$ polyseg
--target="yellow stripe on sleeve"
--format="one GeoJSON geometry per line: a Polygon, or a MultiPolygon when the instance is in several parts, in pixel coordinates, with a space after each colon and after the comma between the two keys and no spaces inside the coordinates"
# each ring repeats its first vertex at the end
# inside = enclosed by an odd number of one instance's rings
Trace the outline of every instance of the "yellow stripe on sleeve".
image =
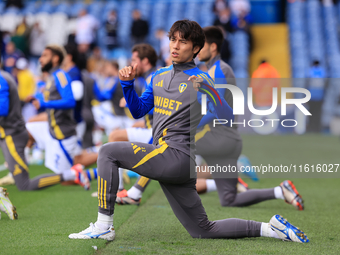
{"type": "Polygon", "coordinates": [[[67,79],[66,78],[64,73],[60,71],[60,73],[59,71],[56,75],[62,88],[64,88],[68,83],[67,79]]]}
{"type": "Polygon", "coordinates": [[[209,80],[207,81],[212,85],[210,86],[215,87],[214,82],[212,79],[205,74],[202,73],[202,75],[207,79],[205,80],[209,80]]]}
{"type": "Polygon", "coordinates": [[[202,72],[199,76],[202,78],[203,78],[208,81],[209,85],[213,87],[214,87],[214,82],[209,78],[208,77],[208,76],[203,73],[202,72]]]}

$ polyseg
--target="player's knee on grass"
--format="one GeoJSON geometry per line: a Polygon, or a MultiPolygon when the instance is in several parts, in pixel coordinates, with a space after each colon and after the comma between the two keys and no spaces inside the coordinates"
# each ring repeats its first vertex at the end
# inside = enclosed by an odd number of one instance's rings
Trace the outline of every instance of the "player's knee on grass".
{"type": "Polygon", "coordinates": [[[120,129],[118,130],[114,130],[110,133],[109,138],[109,142],[124,141],[128,141],[127,133],[125,129],[120,129]]]}
{"type": "Polygon", "coordinates": [[[221,206],[226,207],[236,206],[234,203],[235,200],[237,195],[237,179],[220,179],[216,178],[215,181],[217,188],[218,193],[221,206]]]}
{"type": "Polygon", "coordinates": [[[235,192],[230,192],[226,194],[221,198],[220,197],[220,202],[221,206],[225,207],[229,207],[236,206],[233,203],[236,197],[237,193],[238,192],[233,193],[235,192]]]}
{"type": "MultiPolygon", "coordinates": [[[[28,175],[21,176],[17,175],[19,176],[14,176],[15,183],[19,191],[26,191],[33,190],[33,185],[31,185],[31,180],[30,180],[28,175]]],[[[22,169],[20,169],[23,171],[26,171],[22,169]]]]}

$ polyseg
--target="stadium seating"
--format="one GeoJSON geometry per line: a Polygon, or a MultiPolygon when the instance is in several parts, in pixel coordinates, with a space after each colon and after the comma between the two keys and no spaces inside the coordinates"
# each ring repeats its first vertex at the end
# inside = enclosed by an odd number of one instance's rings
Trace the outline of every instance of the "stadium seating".
{"type": "MultiPolygon", "coordinates": [[[[248,73],[249,59],[249,41],[247,33],[243,31],[238,31],[232,34],[229,34],[230,47],[232,54],[230,62],[231,67],[233,68],[234,72],[236,78],[247,78],[249,77],[248,73]]],[[[238,85],[242,90],[245,94],[248,86],[246,79],[241,79],[239,80],[238,81],[238,85]]]]}
{"type": "MultiPolygon", "coordinates": [[[[307,69],[309,65],[308,59],[307,44],[307,40],[305,32],[306,31],[305,20],[304,21],[305,15],[305,9],[304,3],[299,1],[295,1],[294,3],[287,3],[287,19],[290,31],[290,43],[291,49],[292,69],[292,73],[293,77],[298,78],[304,78],[306,75],[307,69]]],[[[296,84],[294,86],[303,87],[303,84],[296,84]]]]}
{"type": "MultiPolygon", "coordinates": [[[[202,27],[212,25],[216,15],[212,11],[213,0],[131,0],[123,1],[115,0],[111,1],[94,0],[90,2],[77,0],[73,1],[24,1],[25,7],[21,10],[14,8],[4,9],[5,4],[1,1],[0,6],[0,29],[13,32],[24,16],[28,24],[31,25],[38,21],[47,34],[47,41],[62,44],[66,43],[68,34],[73,33],[76,27],[76,18],[80,10],[84,8],[92,15],[97,18],[101,25],[97,33],[97,44],[102,50],[104,57],[113,58],[128,58],[130,53],[131,44],[130,35],[130,29],[132,21],[132,12],[135,8],[140,10],[143,18],[149,21],[149,35],[147,39],[150,44],[154,46],[157,51],[159,50],[159,44],[158,40],[155,36],[155,32],[160,28],[168,30],[176,20],[186,18],[199,22],[202,27]],[[106,31],[103,25],[108,15],[111,10],[116,10],[119,18],[118,29],[118,38],[120,47],[111,51],[107,50],[103,39],[106,35],[106,31]]],[[[231,43],[231,49],[233,53],[232,65],[235,69],[235,74],[239,77],[248,77],[248,60],[249,56],[247,35],[242,32],[237,32],[235,35],[230,37],[231,43]]]]}
{"type": "MultiPolygon", "coordinates": [[[[308,0],[304,2],[297,1],[287,4],[287,19],[290,29],[290,40],[293,78],[305,78],[312,61],[319,60],[322,66],[325,68],[327,77],[332,78],[328,80],[328,88],[325,97],[323,107],[322,122],[325,126],[330,123],[331,119],[334,114],[340,116],[340,107],[338,103],[340,96],[339,82],[336,78],[340,78],[340,48],[337,28],[340,23],[340,3],[336,6],[324,6],[317,0],[308,0]]],[[[301,87],[305,87],[306,83],[304,79],[294,79],[294,86],[301,87]]]]}
{"type": "Polygon", "coordinates": [[[309,63],[312,63],[312,61],[316,60],[320,61],[321,66],[326,69],[326,63],[325,54],[323,46],[325,45],[324,37],[319,35],[323,34],[322,23],[322,11],[320,2],[317,0],[311,0],[306,3],[307,32],[308,36],[307,35],[309,45],[308,50],[309,48],[309,63]]]}
{"type": "MultiPolygon", "coordinates": [[[[188,0],[183,1],[179,0],[173,1],[168,0],[154,1],[155,0],[106,1],[96,0],[87,5],[85,1],[60,1],[56,2],[52,1],[26,1],[23,9],[11,8],[5,10],[5,3],[0,2],[0,18],[1,22],[0,27],[6,30],[13,31],[17,24],[23,16],[26,16],[29,24],[33,24],[36,20],[42,23],[42,27],[45,28],[49,25],[48,16],[54,17],[58,13],[62,25],[67,28],[66,33],[58,30],[63,28],[61,25],[56,25],[56,34],[48,33],[49,38],[48,41],[52,41],[58,38],[57,42],[61,42],[66,41],[68,32],[73,31],[75,26],[73,18],[77,17],[81,9],[86,8],[88,12],[99,20],[103,24],[108,14],[112,10],[116,10],[119,16],[118,33],[119,42],[122,48],[117,50],[118,53],[110,53],[110,55],[121,54],[118,52],[123,52],[130,48],[130,27],[132,22],[131,11],[136,8],[141,11],[143,18],[148,20],[150,25],[150,29],[148,41],[158,50],[158,42],[155,37],[155,33],[158,28],[169,29],[173,22],[182,18],[187,18],[198,21],[203,26],[211,25],[214,18],[214,13],[205,11],[212,9],[213,0],[204,1],[188,0]],[[65,21],[65,16],[69,18],[65,21]]],[[[102,26],[98,31],[98,45],[104,49],[103,36],[105,36],[105,28],[102,26]]],[[[53,20],[58,20],[58,18],[53,18],[53,20]]]]}

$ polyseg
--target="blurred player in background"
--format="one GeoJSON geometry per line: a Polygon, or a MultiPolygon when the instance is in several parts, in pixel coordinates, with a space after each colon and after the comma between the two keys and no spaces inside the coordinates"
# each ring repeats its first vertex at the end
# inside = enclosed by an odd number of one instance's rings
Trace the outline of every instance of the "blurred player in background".
{"type": "MultiPolygon", "coordinates": [[[[145,91],[146,86],[150,83],[152,75],[154,74],[156,70],[157,54],[153,47],[148,44],[136,44],[132,49],[131,65],[138,65],[137,75],[139,82],[144,82],[145,83],[143,91],[145,91]],[[143,78],[144,80],[140,79],[143,78]]],[[[144,120],[141,120],[135,123],[131,128],[115,130],[111,132],[109,138],[109,142],[125,141],[149,143],[152,142],[152,135],[153,113],[153,109],[147,114],[145,115],[144,120]]],[[[123,191],[124,195],[127,196],[123,181],[123,169],[119,168],[119,175],[120,179],[119,186],[119,191],[123,191]]],[[[141,177],[139,177],[135,185],[137,185],[137,189],[141,189],[142,192],[147,185],[148,181],[144,182],[142,178],[143,183],[143,187],[139,185],[141,177]]],[[[123,97],[121,104],[124,106],[127,104],[123,97]]],[[[129,191],[133,193],[134,187],[129,191]]],[[[134,197],[131,193],[130,195],[134,197]]]]}
{"type": "Polygon", "coordinates": [[[74,110],[74,118],[77,124],[76,127],[78,141],[82,142],[82,139],[86,129],[86,124],[83,120],[81,113],[82,113],[82,108],[84,92],[84,85],[82,81],[81,72],[76,65],[78,61],[78,53],[77,49],[75,45],[66,45],[65,47],[66,55],[64,59],[62,64],[62,68],[69,76],[71,80],[71,85],[73,96],[76,102],[74,110]]]}
{"type": "MultiPolygon", "coordinates": [[[[82,176],[82,172],[75,169],[65,169],[57,174],[47,174],[36,177],[33,179],[29,179],[29,171],[24,154],[24,150],[29,138],[21,112],[21,107],[16,84],[12,77],[6,72],[0,70],[0,100],[1,104],[0,111],[0,144],[5,160],[8,164],[8,168],[19,190],[35,190],[40,189],[66,181],[70,180],[78,182],[80,184],[85,185],[85,178],[78,178],[82,176]]],[[[48,131],[48,126],[41,128],[34,126],[38,129],[33,131],[39,141],[48,143],[46,147],[51,148],[56,152],[49,162],[52,169],[56,169],[57,162],[64,154],[62,150],[58,155],[56,148],[62,146],[61,140],[60,145],[50,139],[46,139],[43,132],[48,131]]],[[[53,61],[57,68],[58,61],[62,58],[62,52],[56,48],[52,47],[49,49],[45,49],[45,55],[50,54],[50,63],[52,63],[53,54],[52,51],[56,52],[53,61]]],[[[64,79],[64,88],[68,86],[67,77],[62,73],[64,79]]],[[[33,99],[33,104],[37,106],[46,102],[39,103],[38,99],[33,99]]],[[[54,84],[55,91],[51,90],[51,95],[58,93],[54,84]]],[[[0,184],[4,181],[11,176],[0,179],[0,184]]],[[[52,119],[55,128],[55,118],[53,114],[52,119]]],[[[55,68],[55,73],[63,72],[55,68]]],[[[72,97],[66,100],[73,101],[72,97]]],[[[60,128],[56,132],[60,134],[60,128]]],[[[50,85],[49,89],[54,88],[50,85]]],[[[50,65],[52,70],[53,65],[50,65]]],[[[54,81],[56,84],[58,81],[54,81]]]]}
{"type": "MultiPolygon", "coordinates": [[[[228,178],[222,178],[216,173],[212,174],[213,179],[199,179],[199,173],[196,186],[198,192],[203,193],[207,191],[217,190],[219,195],[221,206],[246,206],[272,199],[284,199],[299,210],[303,210],[303,201],[296,189],[291,181],[283,181],[281,185],[271,189],[253,189],[237,194],[238,172],[228,173],[228,178]]],[[[236,128],[222,125],[214,126],[211,121],[209,124],[205,125],[201,131],[197,132],[195,139],[197,148],[196,153],[204,158],[208,165],[212,166],[217,164],[223,166],[230,166],[238,169],[237,162],[242,150],[242,139],[236,128]]],[[[234,74],[230,66],[222,60],[219,53],[223,42],[223,32],[217,27],[207,27],[203,29],[206,37],[206,41],[204,46],[198,55],[200,61],[205,62],[209,70],[208,72],[216,84],[228,84],[237,86],[234,74]]],[[[229,89],[218,89],[230,106],[233,107],[233,96],[229,89]]],[[[211,113],[207,113],[203,118],[214,119],[211,113]]]]}
{"type": "MultiPolygon", "coordinates": [[[[132,48],[132,52],[131,63],[133,65],[137,63],[139,67],[137,71],[138,83],[137,87],[142,88],[144,92],[148,80],[150,82],[152,74],[156,71],[157,54],[151,45],[147,44],[137,44],[132,48]],[[144,82],[146,84],[141,84],[144,82]]],[[[149,143],[152,139],[152,120],[153,114],[152,110],[145,116],[144,120],[141,120],[134,123],[132,127],[125,129],[116,129],[111,132],[109,136],[109,142],[124,141],[149,143]]],[[[118,83],[109,90],[101,91],[97,88],[96,93],[98,99],[105,99],[107,100],[113,98],[112,104],[115,105],[116,103],[115,99],[119,99],[117,95],[111,95],[111,93],[118,93],[114,91],[116,86],[122,87],[118,83]]],[[[119,189],[120,191],[124,189],[123,176],[123,169],[119,168],[119,173],[120,178],[119,185],[119,189]]],[[[112,107],[115,109],[120,108],[120,111],[126,107],[126,102],[124,98],[120,98],[120,107],[112,107]]],[[[98,174],[95,172],[95,174],[89,175],[90,180],[98,174]]],[[[111,122],[116,121],[113,116],[111,122]]],[[[118,65],[114,62],[111,62],[112,65],[118,65]]],[[[98,196],[95,192],[92,196],[98,196]]],[[[109,125],[113,125],[116,123],[112,123],[109,125]]],[[[92,170],[95,171],[97,170],[95,169],[92,170]]]]}
{"type": "Polygon", "coordinates": [[[122,90],[119,83],[118,74],[119,66],[116,61],[106,61],[104,68],[106,78],[102,84],[96,82],[94,86],[94,92],[95,98],[92,102],[93,107],[92,108],[93,115],[96,122],[100,127],[104,129],[106,134],[109,135],[111,131],[117,128],[123,128],[127,125],[132,125],[132,123],[126,118],[125,109],[119,106],[119,102],[123,95],[122,90]]]}
{"type": "Polygon", "coordinates": [[[82,116],[86,124],[86,128],[82,139],[82,145],[84,149],[89,148],[94,146],[92,133],[95,123],[93,114],[91,110],[92,106],[91,102],[95,97],[93,92],[95,83],[95,81],[91,76],[86,70],[87,69],[83,69],[81,75],[82,75],[82,79],[84,86],[84,94],[82,112],[82,116]]]}
{"type": "Polygon", "coordinates": [[[82,149],[77,140],[76,133],[76,123],[74,119],[74,108],[76,103],[72,91],[70,78],[60,67],[66,54],[64,49],[57,45],[48,45],[45,49],[39,60],[43,72],[49,72],[50,76],[48,78],[45,89],[42,96],[36,98],[32,98],[32,104],[38,109],[45,109],[48,115],[48,122],[43,121],[26,123],[26,126],[30,134],[30,138],[36,142],[38,147],[45,150],[45,166],[56,173],[65,175],[64,177],[65,181],[73,180],[88,189],[89,187],[89,182],[85,173],[79,168],[71,168],[74,162],[78,160],[82,157],[82,149]],[[78,176],[73,176],[76,171],[78,176]]]}

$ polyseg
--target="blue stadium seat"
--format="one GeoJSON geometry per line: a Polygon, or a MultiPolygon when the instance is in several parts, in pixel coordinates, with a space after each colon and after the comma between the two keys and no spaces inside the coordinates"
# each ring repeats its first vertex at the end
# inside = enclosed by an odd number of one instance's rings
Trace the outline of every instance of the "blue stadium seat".
{"type": "Polygon", "coordinates": [[[71,6],[70,16],[73,17],[77,17],[80,11],[80,10],[85,9],[87,9],[87,7],[84,3],[80,2],[77,2],[71,6]]]}
{"type": "Polygon", "coordinates": [[[50,2],[44,2],[41,6],[39,10],[39,12],[45,12],[50,14],[53,13],[56,8],[57,7],[50,2]]]}
{"type": "Polygon", "coordinates": [[[249,54],[249,48],[248,35],[243,31],[238,31],[234,33],[229,35],[230,47],[232,52],[232,56],[230,60],[230,64],[232,67],[234,71],[236,79],[237,78],[247,78],[248,76],[249,54]]]}
{"type": "Polygon", "coordinates": [[[5,10],[5,3],[4,2],[0,2],[0,14],[3,14],[5,10]]]}
{"type": "Polygon", "coordinates": [[[58,4],[55,10],[56,14],[57,12],[64,13],[68,16],[72,15],[71,14],[71,9],[72,9],[70,5],[66,3],[60,3],[62,4],[58,4]]]}

